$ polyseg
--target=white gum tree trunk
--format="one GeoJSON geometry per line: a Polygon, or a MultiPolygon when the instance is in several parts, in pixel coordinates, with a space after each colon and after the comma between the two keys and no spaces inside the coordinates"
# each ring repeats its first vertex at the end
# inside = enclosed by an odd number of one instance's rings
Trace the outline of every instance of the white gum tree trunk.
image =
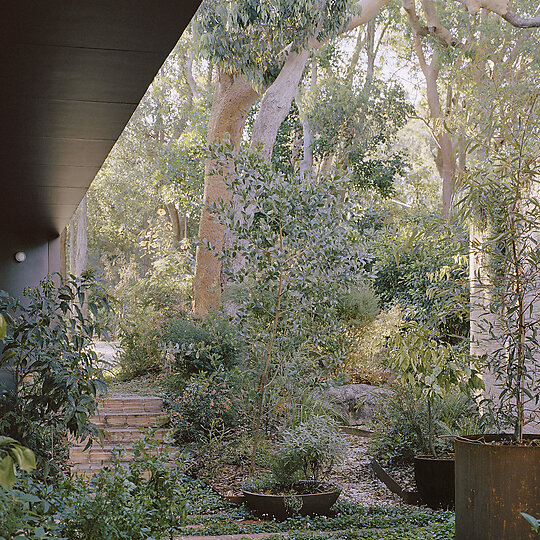
{"type": "MultiPolygon", "coordinates": [[[[259,96],[245,77],[232,75],[219,68],[217,75],[217,81],[210,116],[208,130],[208,143],[230,140],[236,149],[239,146],[248,112],[259,96]]],[[[211,311],[219,307],[221,300],[221,263],[214,254],[203,246],[197,246],[193,294],[193,310],[196,315],[204,317],[211,311]]],[[[205,163],[205,180],[203,200],[204,204],[199,225],[199,239],[207,241],[219,251],[223,246],[225,230],[208,211],[206,204],[230,200],[230,195],[226,188],[223,176],[214,172],[215,162],[208,158],[205,163]]]]}

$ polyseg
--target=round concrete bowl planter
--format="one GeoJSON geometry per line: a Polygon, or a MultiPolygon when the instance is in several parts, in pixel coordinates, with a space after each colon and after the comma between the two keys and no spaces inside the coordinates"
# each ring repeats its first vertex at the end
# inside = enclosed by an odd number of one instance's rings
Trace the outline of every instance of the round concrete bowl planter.
{"type": "Polygon", "coordinates": [[[420,455],[414,457],[414,469],[416,485],[421,502],[434,509],[445,508],[453,508],[455,499],[454,480],[454,455],[448,455],[436,457],[430,455],[420,455]]]}
{"type": "Polygon", "coordinates": [[[483,435],[457,438],[455,442],[456,540],[536,540],[538,536],[519,513],[524,512],[536,517],[540,516],[540,435],[526,435],[524,445],[500,444],[511,439],[503,435],[483,435]],[[539,441],[536,445],[530,444],[535,439],[539,441]]]}
{"type": "Polygon", "coordinates": [[[317,485],[318,489],[311,493],[307,492],[310,483],[297,485],[299,493],[275,494],[271,494],[243,491],[246,503],[249,508],[260,515],[266,515],[280,519],[285,519],[297,513],[301,515],[325,515],[335,503],[340,495],[341,491],[337,486],[325,483],[317,485]]]}

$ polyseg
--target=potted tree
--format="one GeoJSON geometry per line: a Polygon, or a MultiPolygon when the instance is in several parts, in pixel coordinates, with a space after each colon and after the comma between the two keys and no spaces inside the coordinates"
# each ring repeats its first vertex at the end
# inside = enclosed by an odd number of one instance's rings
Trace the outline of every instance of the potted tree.
{"type": "Polygon", "coordinates": [[[480,136],[474,141],[481,150],[484,158],[470,171],[468,192],[461,203],[473,223],[472,259],[475,264],[471,277],[471,325],[473,350],[484,359],[487,388],[503,432],[497,435],[460,438],[456,439],[456,540],[508,539],[515,540],[536,538],[521,514],[540,515],[540,434],[526,434],[527,422],[538,433],[538,398],[540,393],[538,328],[540,297],[540,229],[539,222],[540,196],[538,155],[540,148],[540,102],[537,89],[532,92],[526,89],[497,87],[491,106],[491,121],[488,126],[489,137],[480,136]]]}
{"type": "Polygon", "coordinates": [[[322,474],[328,473],[342,454],[343,450],[337,423],[326,417],[316,414],[294,427],[286,429],[280,434],[277,450],[270,460],[271,475],[267,478],[247,481],[243,492],[247,505],[258,513],[269,515],[282,519],[297,513],[304,515],[327,513],[340,496],[340,489],[334,485],[322,481],[322,474]]]}
{"type": "Polygon", "coordinates": [[[433,410],[435,400],[444,398],[450,391],[458,389],[467,393],[484,387],[479,372],[475,368],[469,355],[441,341],[431,327],[414,322],[410,322],[404,331],[394,339],[390,357],[390,367],[401,382],[416,391],[421,399],[426,399],[427,407],[428,438],[429,454],[414,456],[414,465],[416,484],[421,501],[433,508],[450,507],[454,506],[454,454],[440,455],[437,450],[433,410]]]}

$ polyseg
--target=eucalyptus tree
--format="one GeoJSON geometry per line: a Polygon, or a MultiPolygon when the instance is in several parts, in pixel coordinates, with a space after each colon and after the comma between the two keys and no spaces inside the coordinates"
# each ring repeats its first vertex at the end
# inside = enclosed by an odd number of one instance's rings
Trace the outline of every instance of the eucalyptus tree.
{"type": "MultiPolygon", "coordinates": [[[[390,0],[361,0],[350,5],[343,1],[306,0],[302,2],[239,0],[227,3],[212,0],[202,6],[197,20],[203,47],[211,61],[218,65],[217,80],[208,128],[209,143],[229,139],[236,148],[240,143],[246,119],[252,105],[263,95],[253,127],[251,143],[260,149],[263,155],[270,158],[279,127],[288,114],[311,51],[318,49],[333,35],[353,29],[369,22],[390,0]]],[[[194,285],[194,311],[202,317],[219,306],[221,290],[221,265],[214,255],[202,246],[198,246],[194,285]]],[[[224,229],[211,215],[205,204],[230,199],[222,175],[215,173],[212,160],[207,160],[205,167],[205,182],[204,203],[199,229],[199,237],[220,249],[224,241],[224,229]]],[[[432,0],[423,0],[422,4],[426,17],[425,25],[417,15],[414,0],[405,0],[404,6],[414,33],[415,46],[424,35],[452,47],[457,44],[450,31],[441,23],[438,8],[432,0]]],[[[481,9],[495,13],[517,27],[540,26],[539,17],[526,18],[516,15],[508,1],[486,0],[461,0],[469,12],[475,16],[481,9]]],[[[442,130],[436,138],[442,153],[448,158],[442,165],[441,170],[447,179],[444,200],[449,200],[448,191],[455,175],[454,155],[446,133],[442,130]]],[[[431,58],[429,65],[424,53],[425,72],[430,79],[430,88],[437,85],[438,58],[431,58]]],[[[431,93],[432,116],[443,119],[442,106],[437,92],[431,93]]]]}
{"type": "MultiPolygon", "coordinates": [[[[357,3],[353,12],[345,0],[305,0],[301,2],[240,0],[226,4],[212,0],[202,5],[198,17],[198,25],[203,51],[219,67],[208,128],[208,143],[228,140],[238,149],[250,107],[263,95],[252,129],[252,145],[258,148],[266,158],[270,158],[279,127],[288,114],[312,50],[318,48],[332,36],[344,31],[353,29],[370,20],[387,0],[364,0],[357,3]]],[[[199,245],[198,249],[194,282],[194,312],[203,316],[219,306],[221,293],[221,264],[212,252],[199,245]]],[[[225,229],[212,216],[206,205],[230,198],[222,174],[215,174],[213,160],[206,159],[204,201],[198,235],[219,250],[223,247],[225,229]]]]}

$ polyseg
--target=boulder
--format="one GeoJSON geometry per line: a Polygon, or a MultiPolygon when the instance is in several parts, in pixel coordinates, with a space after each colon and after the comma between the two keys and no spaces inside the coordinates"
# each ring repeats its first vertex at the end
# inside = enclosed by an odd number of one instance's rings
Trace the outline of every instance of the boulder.
{"type": "Polygon", "coordinates": [[[389,392],[389,390],[384,388],[363,384],[347,384],[329,389],[329,393],[332,399],[337,405],[343,414],[348,418],[351,425],[362,425],[368,423],[372,420],[377,401],[381,395],[389,392]]]}

